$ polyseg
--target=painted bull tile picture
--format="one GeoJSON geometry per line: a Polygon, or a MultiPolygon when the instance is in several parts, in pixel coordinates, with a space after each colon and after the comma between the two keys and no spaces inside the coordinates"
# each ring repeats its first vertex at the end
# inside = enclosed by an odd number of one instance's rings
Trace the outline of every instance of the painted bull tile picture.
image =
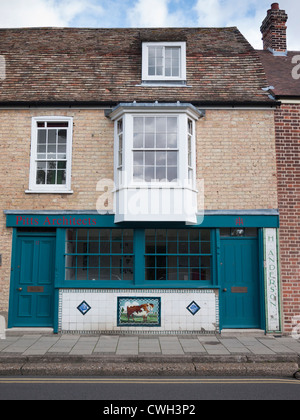
{"type": "Polygon", "coordinates": [[[156,297],[152,298],[130,297],[118,297],[118,326],[150,327],[152,326],[154,327],[161,326],[161,299],[156,297]]]}

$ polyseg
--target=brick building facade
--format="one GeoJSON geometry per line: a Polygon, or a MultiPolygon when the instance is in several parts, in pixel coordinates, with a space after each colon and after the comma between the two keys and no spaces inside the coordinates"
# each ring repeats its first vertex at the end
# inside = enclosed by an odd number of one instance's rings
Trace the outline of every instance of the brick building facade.
{"type": "Polygon", "coordinates": [[[280,10],[279,3],[274,3],[269,11],[262,27],[263,39],[267,38],[265,32],[267,27],[272,27],[273,29],[268,37],[272,45],[271,50],[268,42],[264,43],[264,52],[259,52],[272,93],[276,99],[281,103],[275,113],[276,149],[277,161],[278,199],[280,218],[280,243],[281,265],[282,297],[284,330],[289,333],[299,328],[300,314],[300,291],[299,287],[300,259],[300,165],[300,73],[299,69],[300,51],[288,51],[286,33],[288,17],[284,10],[280,10]],[[276,30],[273,28],[281,28],[276,30]]]}
{"type": "Polygon", "coordinates": [[[286,103],[282,105],[275,115],[277,157],[278,187],[278,191],[280,215],[281,226],[280,233],[281,273],[283,297],[283,308],[285,331],[290,332],[299,325],[300,315],[300,292],[299,288],[300,258],[300,245],[299,241],[300,235],[300,153],[300,104],[286,103]]]}
{"type": "Polygon", "coordinates": [[[2,259],[0,270],[0,313],[6,317],[9,327],[50,327],[56,332],[85,331],[179,333],[196,332],[211,333],[234,328],[258,329],[268,332],[282,332],[277,238],[279,225],[274,114],[279,103],[267,93],[268,80],[258,55],[236,28],[212,29],[47,29],[0,30],[0,54],[6,61],[6,77],[0,83],[0,119],[1,179],[0,252],[2,259]]]}

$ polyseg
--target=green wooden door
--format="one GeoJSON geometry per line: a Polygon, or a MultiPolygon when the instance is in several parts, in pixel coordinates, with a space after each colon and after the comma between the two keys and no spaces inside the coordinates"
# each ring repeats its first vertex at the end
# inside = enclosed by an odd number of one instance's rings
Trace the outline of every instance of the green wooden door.
{"type": "Polygon", "coordinates": [[[17,327],[53,327],[54,291],[55,255],[55,237],[39,236],[26,236],[17,238],[17,244],[16,259],[13,268],[14,277],[13,286],[13,305],[12,312],[10,308],[11,325],[17,327]]]}
{"type": "Polygon", "coordinates": [[[260,328],[260,302],[259,269],[258,246],[257,238],[222,238],[221,243],[221,309],[221,322],[222,328],[260,328]]]}

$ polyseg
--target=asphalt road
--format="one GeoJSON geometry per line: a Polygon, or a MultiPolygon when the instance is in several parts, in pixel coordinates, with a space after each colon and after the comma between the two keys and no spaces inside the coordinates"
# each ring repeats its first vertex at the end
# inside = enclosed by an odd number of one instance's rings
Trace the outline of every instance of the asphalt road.
{"type": "MultiPolygon", "coordinates": [[[[148,414],[148,406],[162,401],[168,405],[181,404],[182,406],[187,402],[210,400],[300,400],[300,381],[290,378],[207,378],[97,378],[93,377],[87,378],[74,378],[0,377],[0,400],[56,400],[99,401],[103,402],[97,405],[97,412],[104,414],[103,409],[113,410],[113,402],[119,401],[118,405],[126,407],[134,406],[134,401],[145,401],[142,406],[144,415],[148,414]]],[[[200,407],[196,403],[195,414],[200,407]]],[[[129,417],[137,417],[139,410],[135,415],[129,417]]],[[[151,406],[150,411],[157,409],[151,406]]]]}

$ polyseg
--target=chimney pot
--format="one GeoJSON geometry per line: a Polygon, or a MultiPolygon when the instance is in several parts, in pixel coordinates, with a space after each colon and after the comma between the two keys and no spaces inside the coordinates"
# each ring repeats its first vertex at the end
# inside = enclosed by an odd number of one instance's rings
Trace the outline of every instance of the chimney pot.
{"type": "Polygon", "coordinates": [[[271,9],[274,10],[280,10],[279,5],[279,3],[274,3],[271,5],[271,9]]]}

